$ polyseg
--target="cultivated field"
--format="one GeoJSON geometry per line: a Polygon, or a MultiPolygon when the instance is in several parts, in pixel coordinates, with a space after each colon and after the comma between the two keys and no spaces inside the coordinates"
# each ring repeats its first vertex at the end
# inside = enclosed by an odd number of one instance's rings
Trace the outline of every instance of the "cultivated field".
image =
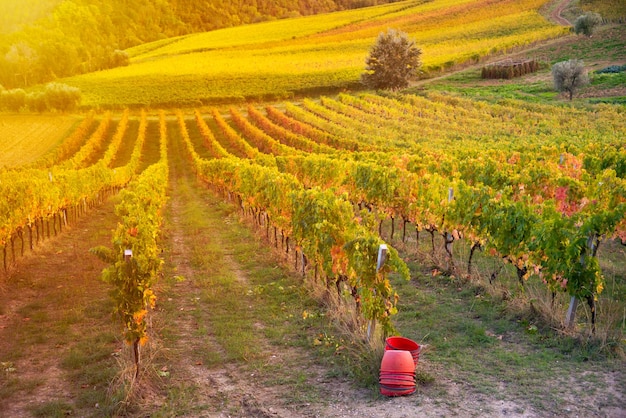
{"type": "Polygon", "coordinates": [[[565,34],[536,12],[542,1],[494,2],[470,0],[411,1],[323,16],[266,23],[165,40],[135,48],[130,67],[75,77],[93,110],[79,115],[0,114],[0,417],[124,416],[249,417],[409,417],[413,416],[618,417],[625,415],[626,205],[626,127],[623,73],[592,75],[592,83],[570,103],[552,90],[548,64],[578,54],[592,70],[626,63],[624,26],[610,26],[583,40],[570,35],[521,51],[521,46],[565,34]],[[424,46],[424,64],[432,72],[515,46],[517,55],[537,57],[544,63],[538,72],[510,80],[481,80],[479,63],[463,71],[416,83],[406,92],[335,92],[357,81],[367,49],[379,31],[390,24],[408,31],[424,46]],[[417,391],[409,396],[389,398],[380,395],[378,379],[385,335],[404,335],[422,345],[416,372],[417,391]],[[387,257],[376,268],[381,244],[387,245],[387,257]],[[283,99],[243,103],[243,97],[283,99]],[[316,95],[291,99],[310,88],[316,95]],[[566,315],[574,296],[574,316],[566,315]]]}
{"type": "Polygon", "coordinates": [[[567,30],[551,23],[537,11],[544,1],[536,0],[493,2],[482,0],[442,0],[434,2],[406,1],[359,10],[298,19],[264,23],[226,29],[143,45],[130,51],[132,58],[130,66],[69,78],[65,82],[81,89],[86,106],[167,106],[177,103],[192,106],[249,100],[284,99],[320,91],[336,91],[358,87],[365,59],[378,34],[391,26],[409,33],[423,50],[423,71],[434,74],[459,64],[477,61],[483,57],[566,34],[567,30]]]}
{"type": "Polygon", "coordinates": [[[0,115],[0,131],[2,135],[2,152],[0,156],[0,167],[14,167],[31,163],[35,161],[59,145],[79,120],[75,117],[63,115],[55,116],[0,115]]]}
{"type": "MultiPolygon", "coordinates": [[[[270,401],[280,416],[345,416],[345,405],[305,402],[301,397],[324,397],[318,391],[330,383],[322,368],[337,367],[359,350],[357,341],[326,330],[320,321],[334,311],[352,317],[351,328],[370,317],[383,329],[394,327],[429,348],[422,355],[420,396],[397,401],[398,417],[423,403],[427,412],[480,415],[480,410],[518,415],[539,415],[558,406],[589,415],[619,412],[623,377],[597,348],[548,348],[560,339],[540,324],[564,316],[568,301],[564,294],[548,307],[549,289],[580,292],[563,280],[547,281],[531,273],[535,255],[551,254],[556,264],[543,263],[543,270],[565,264],[545,241],[543,249],[522,245],[543,239],[530,237],[561,217],[560,234],[575,234],[579,225],[599,216],[618,218],[602,235],[623,234],[624,174],[605,165],[624,157],[620,139],[626,130],[618,109],[603,107],[577,111],[578,126],[569,133],[560,129],[564,116],[561,107],[514,102],[494,105],[436,94],[424,97],[385,97],[368,94],[262,108],[231,109],[227,116],[214,109],[133,115],[104,115],[73,157],[53,168],[55,178],[72,164],[81,176],[112,171],[117,154],[134,154],[121,171],[140,174],[126,189],[138,188],[169,160],[170,184],[157,180],[169,195],[163,234],[157,245],[166,248],[164,276],[149,285],[158,302],[148,315],[160,323],[149,334],[160,347],[147,345],[154,380],[165,391],[190,391],[189,399],[154,399],[142,408],[195,410],[199,408],[247,415],[249,407],[270,415],[262,403],[270,401]],[[299,379],[325,382],[315,391],[296,389],[282,402],[271,391],[286,389],[295,376],[269,380],[268,369],[284,370],[291,361],[316,361],[295,352],[301,349],[332,355],[338,365],[315,366],[299,379]],[[221,233],[207,241],[222,217],[241,228],[240,222],[255,224],[258,236],[245,238],[252,243],[265,241],[286,264],[271,275],[276,263],[250,264],[239,251],[268,251],[239,248],[236,240],[243,232],[221,233]],[[542,376],[558,371],[544,362],[547,355],[581,380],[574,399],[543,391],[542,376]],[[392,246],[389,268],[403,273],[399,276],[368,276],[371,267],[358,260],[371,260],[383,238],[392,246]],[[434,398],[460,384],[477,393],[473,403],[434,402],[434,398]],[[443,302],[447,318],[475,311],[469,323],[459,317],[449,331],[429,313],[443,302]],[[230,392],[228,382],[247,369],[259,378],[242,387],[243,397],[230,392]],[[451,259],[433,232],[448,230],[454,235],[451,259]],[[581,391],[589,377],[613,397],[606,398],[581,391]],[[500,371],[480,371],[466,358],[471,352],[500,371]],[[311,299],[321,291],[334,308],[322,311],[311,299]],[[502,379],[508,383],[501,397],[484,396],[502,379]],[[480,242],[486,253],[468,262],[469,248],[480,242]],[[513,394],[529,383],[537,388],[522,391],[535,399],[533,404],[513,394]],[[466,210],[472,201],[482,202],[484,225],[478,212],[466,210]],[[524,288],[508,280],[524,269],[524,288]],[[457,302],[440,295],[451,287],[458,290],[457,302]],[[536,319],[523,313],[532,307],[544,312],[536,319]],[[501,216],[518,209],[516,224],[501,216]],[[285,333],[273,331],[272,321],[282,321],[285,333]],[[598,180],[612,184],[608,189],[595,190],[598,180]],[[534,366],[521,359],[519,350],[536,361],[534,366]],[[452,187],[456,201],[443,203],[452,187]],[[567,153],[558,138],[577,137],[567,141],[567,153]],[[537,211],[543,215],[524,221],[523,217],[537,211]],[[215,402],[220,395],[229,400],[220,407],[215,402]],[[213,382],[213,389],[202,389],[205,379],[213,382]],[[413,134],[424,126],[424,141],[413,134]],[[394,232],[390,219],[402,220],[394,232]],[[387,321],[398,310],[396,325],[387,321]],[[304,331],[290,342],[287,335],[304,331]],[[579,361],[593,358],[589,368],[579,361]],[[415,226],[422,231],[418,245],[415,226]],[[205,219],[207,209],[218,212],[205,219]],[[206,184],[219,193],[202,190],[206,184]],[[374,212],[357,210],[363,204],[374,212]],[[191,316],[172,315],[189,310],[191,316]],[[354,209],[362,220],[352,220],[354,209]],[[499,219],[491,230],[489,219],[499,219]],[[249,215],[239,222],[238,212],[249,215]]],[[[84,228],[97,228],[88,218],[95,216],[81,205],[98,206],[126,177],[99,175],[94,192],[80,194],[53,213],[31,217],[34,222],[5,231],[5,268],[13,274],[5,279],[3,333],[16,336],[35,351],[11,352],[13,338],[3,339],[4,389],[8,411],[77,410],[87,414],[95,401],[106,406],[106,386],[114,371],[105,353],[118,352],[123,346],[114,330],[102,336],[98,365],[109,371],[102,376],[80,377],[81,388],[63,390],[64,395],[43,394],[36,388],[61,384],[65,373],[88,373],[73,356],[88,355],[66,338],[90,339],[82,317],[93,303],[104,306],[97,319],[107,323],[105,289],[98,281],[98,263],[82,274],[66,257],[89,257],[86,244],[74,243],[63,256],[45,255],[66,235],[46,241],[70,220],[69,236],[84,228]],[[65,353],[58,373],[46,360],[38,360],[39,378],[29,375],[26,360],[48,345],[53,337],[65,353]],[[37,300],[55,287],[68,290],[50,298],[58,304],[85,279],[92,294],[53,313],[37,300]],[[36,254],[69,262],[56,280],[49,266],[36,267],[36,254]],[[61,335],[37,334],[58,315],[69,322],[61,335]],[[35,235],[43,247],[22,261],[19,254],[35,235]],[[28,403],[30,398],[45,402],[39,407],[28,403]],[[30,387],[27,397],[18,388],[30,387]]],[[[592,285],[599,289],[597,328],[604,341],[610,341],[622,325],[613,321],[623,302],[623,265],[619,243],[603,242],[600,261],[608,276],[592,285]]],[[[127,205],[115,198],[125,224],[114,233],[139,253],[143,232],[154,217],[128,219],[127,205]]],[[[376,366],[359,365],[361,383],[375,384],[376,366]]],[[[349,406],[369,415],[383,399],[365,401],[364,395],[354,395],[370,406],[349,406]]],[[[579,328],[589,330],[585,306],[581,304],[579,328]]],[[[111,229],[116,219],[98,210],[96,219],[106,215],[111,229]]],[[[99,241],[106,245],[106,233],[98,233],[99,241]]]]}

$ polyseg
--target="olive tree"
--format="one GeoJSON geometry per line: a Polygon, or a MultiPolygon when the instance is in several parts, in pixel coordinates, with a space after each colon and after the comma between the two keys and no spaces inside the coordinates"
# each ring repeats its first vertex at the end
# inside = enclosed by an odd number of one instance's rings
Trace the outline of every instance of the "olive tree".
{"type": "Polygon", "coordinates": [[[387,32],[381,32],[371,50],[366,62],[366,70],[361,76],[361,80],[363,84],[370,88],[377,89],[388,89],[395,90],[409,86],[409,81],[417,76],[419,67],[421,66],[420,55],[421,57],[421,49],[416,46],[414,40],[411,40],[406,33],[389,28],[387,32]]]}
{"type": "Polygon", "coordinates": [[[572,100],[575,91],[581,87],[589,83],[589,79],[582,60],[574,59],[569,59],[571,60],[556,63],[552,67],[552,73],[555,89],[560,92],[569,92],[569,99],[572,100]]]}
{"type": "Polygon", "coordinates": [[[26,101],[26,92],[20,88],[16,88],[18,89],[4,90],[0,92],[0,108],[7,109],[11,111],[18,112],[25,105],[26,101]]]}
{"type": "Polygon", "coordinates": [[[575,34],[579,34],[581,33],[587,36],[591,36],[598,25],[602,23],[602,18],[599,14],[592,12],[579,16],[575,21],[573,26],[575,34]]]}
{"type": "Polygon", "coordinates": [[[44,92],[49,108],[59,110],[63,112],[72,110],[76,108],[80,102],[81,98],[81,94],[80,89],[65,84],[53,82],[46,85],[44,92]]]}

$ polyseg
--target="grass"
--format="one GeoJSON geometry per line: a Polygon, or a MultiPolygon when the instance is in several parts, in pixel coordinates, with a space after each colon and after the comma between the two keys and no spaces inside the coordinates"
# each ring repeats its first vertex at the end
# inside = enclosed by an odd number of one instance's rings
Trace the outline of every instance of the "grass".
{"type": "Polygon", "coordinates": [[[515,56],[522,58],[534,58],[543,63],[539,72],[511,80],[483,80],[480,76],[481,67],[472,67],[427,83],[427,89],[455,93],[488,100],[499,100],[505,98],[519,99],[524,101],[553,104],[564,101],[554,90],[550,70],[552,64],[574,58],[583,60],[590,75],[591,85],[580,90],[575,97],[577,102],[590,103],[598,102],[623,103],[625,96],[605,97],[604,91],[624,86],[624,74],[597,74],[593,72],[614,64],[623,64],[626,60],[626,28],[622,25],[610,25],[601,28],[591,37],[572,35],[568,38],[537,47],[515,56]],[[581,95],[592,97],[588,99],[576,98],[581,95]]]}
{"type": "MultiPolygon", "coordinates": [[[[404,255],[410,262],[412,281],[394,280],[393,285],[400,295],[399,312],[393,319],[400,334],[424,345],[422,357],[426,362],[421,368],[428,383],[419,386],[422,394],[429,396],[441,389],[443,381],[452,381],[485,397],[517,402],[522,405],[526,399],[536,411],[554,411],[564,400],[567,394],[546,387],[545,382],[556,381],[563,385],[568,384],[568,377],[585,368],[585,384],[574,385],[572,393],[582,393],[589,384],[600,394],[611,383],[602,376],[613,373],[623,365],[623,348],[615,350],[605,345],[601,338],[589,338],[572,334],[555,332],[550,323],[527,301],[542,284],[529,281],[524,288],[519,287],[515,273],[506,267],[498,276],[495,285],[489,284],[485,278],[498,266],[487,256],[479,254],[475,261],[477,276],[471,280],[442,274],[430,255],[430,237],[422,237],[420,252],[414,253],[415,242],[407,244],[404,255]]],[[[619,275],[609,279],[612,289],[601,295],[599,306],[614,301],[623,301],[623,283],[626,283],[624,259],[619,256],[624,252],[617,244],[605,243],[600,262],[607,267],[607,275],[619,275]]],[[[455,255],[459,257],[458,266],[467,255],[467,249],[455,242],[455,255]]],[[[608,399],[606,406],[620,408],[618,399],[608,399]]],[[[579,323],[584,327],[585,315],[579,309],[579,323]]],[[[618,388],[626,389],[626,380],[619,378],[618,388]]],[[[589,413],[594,413],[593,405],[582,408],[589,413]]]]}
{"type": "Polygon", "coordinates": [[[56,401],[51,401],[53,402],[48,402],[40,406],[34,407],[32,410],[33,416],[37,417],[46,418],[62,418],[74,414],[74,408],[69,404],[64,402],[56,401]]]}

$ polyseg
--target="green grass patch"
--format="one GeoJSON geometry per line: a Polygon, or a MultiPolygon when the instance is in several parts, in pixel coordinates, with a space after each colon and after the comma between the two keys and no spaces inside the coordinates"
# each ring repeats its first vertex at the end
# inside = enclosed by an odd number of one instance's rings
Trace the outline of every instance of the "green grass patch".
{"type": "Polygon", "coordinates": [[[590,85],[596,87],[609,88],[622,87],[626,86],[626,71],[618,73],[612,74],[592,74],[590,78],[590,85]]]}
{"type": "Polygon", "coordinates": [[[74,414],[74,408],[69,404],[64,402],[56,401],[52,401],[43,404],[32,409],[33,416],[43,418],[63,418],[74,414]]]}

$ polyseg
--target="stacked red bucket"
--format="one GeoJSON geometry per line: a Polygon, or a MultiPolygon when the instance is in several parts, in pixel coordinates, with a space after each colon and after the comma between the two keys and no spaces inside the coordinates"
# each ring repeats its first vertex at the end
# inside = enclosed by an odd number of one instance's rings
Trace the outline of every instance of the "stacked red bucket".
{"type": "Polygon", "coordinates": [[[390,337],[386,339],[385,351],[381,363],[379,381],[380,391],[382,395],[389,396],[400,396],[412,394],[416,391],[415,371],[419,356],[419,345],[410,339],[402,337],[390,337]]]}

